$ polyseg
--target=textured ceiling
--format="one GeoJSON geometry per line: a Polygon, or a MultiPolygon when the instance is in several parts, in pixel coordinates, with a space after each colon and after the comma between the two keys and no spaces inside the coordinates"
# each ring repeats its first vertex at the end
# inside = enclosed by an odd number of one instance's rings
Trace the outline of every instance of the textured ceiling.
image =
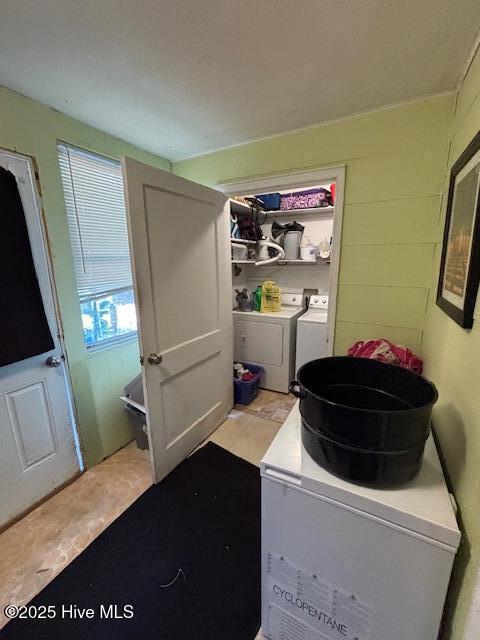
{"type": "Polygon", "coordinates": [[[85,122],[173,160],[423,96],[454,89],[480,26],[480,5],[478,0],[462,0],[461,4],[446,0],[275,0],[62,0],[2,0],[0,7],[0,83],[85,122]]]}

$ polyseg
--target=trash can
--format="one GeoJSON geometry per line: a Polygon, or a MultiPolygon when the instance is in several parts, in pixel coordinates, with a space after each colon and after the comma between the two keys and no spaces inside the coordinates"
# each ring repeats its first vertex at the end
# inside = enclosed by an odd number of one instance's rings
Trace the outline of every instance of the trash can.
{"type": "Polygon", "coordinates": [[[125,403],[125,410],[131,423],[135,440],[138,447],[142,450],[148,449],[148,440],[146,422],[146,412],[144,404],[144,399],[142,378],[140,374],[124,387],[124,395],[120,397],[125,403]]]}

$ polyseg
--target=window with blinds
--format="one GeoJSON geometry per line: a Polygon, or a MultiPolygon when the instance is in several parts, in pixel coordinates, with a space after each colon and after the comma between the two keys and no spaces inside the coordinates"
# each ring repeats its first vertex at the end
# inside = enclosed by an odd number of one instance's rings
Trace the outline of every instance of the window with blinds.
{"type": "Polygon", "coordinates": [[[58,155],[72,249],[77,286],[81,309],[85,341],[88,347],[124,339],[136,331],[136,317],[134,304],[122,175],[120,163],[96,154],[62,143],[58,143],[58,155]]]}

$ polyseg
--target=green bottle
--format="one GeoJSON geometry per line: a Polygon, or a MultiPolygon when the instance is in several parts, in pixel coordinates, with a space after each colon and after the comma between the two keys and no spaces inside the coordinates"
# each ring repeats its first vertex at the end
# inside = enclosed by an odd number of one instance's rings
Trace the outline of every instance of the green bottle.
{"type": "Polygon", "coordinates": [[[255,311],[260,311],[261,306],[262,292],[262,286],[258,285],[254,293],[254,307],[255,311]]]}

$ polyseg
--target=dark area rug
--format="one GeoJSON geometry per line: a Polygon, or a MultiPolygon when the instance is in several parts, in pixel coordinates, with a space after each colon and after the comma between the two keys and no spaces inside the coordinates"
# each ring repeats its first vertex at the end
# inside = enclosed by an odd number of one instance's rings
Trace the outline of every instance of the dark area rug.
{"type": "Polygon", "coordinates": [[[29,604],[35,607],[54,605],[55,619],[13,620],[0,632],[0,639],[97,640],[253,640],[260,625],[260,478],[258,468],[210,442],[182,463],[161,483],[150,488],[29,604]],[[117,605],[117,615],[130,614],[124,605],[131,605],[134,617],[119,619],[101,617],[101,604],[105,607],[103,614],[115,612],[109,605],[117,605]],[[72,618],[74,606],[78,609],[94,609],[94,618],[72,618]],[[62,604],[67,607],[62,619],[62,604]]]}

